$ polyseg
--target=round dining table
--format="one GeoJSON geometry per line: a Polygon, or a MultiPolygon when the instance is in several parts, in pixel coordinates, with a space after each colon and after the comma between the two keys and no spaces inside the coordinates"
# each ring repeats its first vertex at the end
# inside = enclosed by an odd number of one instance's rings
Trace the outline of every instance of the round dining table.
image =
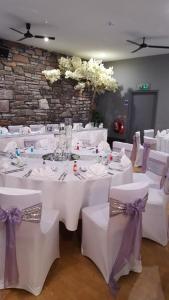
{"type": "Polygon", "coordinates": [[[111,169],[106,165],[104,174],[98,174],[94,173],[90,170],[91,166],[99,165],[96,161],[96,156],[92,159],[82,159],[77,161],[77,165],[79,172],[74,173],[73,168],[74,161],[45,161],[45,165],[42,158],[23,157],[22,159],[26,165],[22,169],[12,165],[9,159],[10,164],[6,171],[1,170],[0,175],[0,186],[33,189],[42,191],[42,196],[43,210],[53,208],[58,210],[60,215],[60,220],[64,223],[66,228],[71,231],[76,231],[82,207],[104,203],[108,201],[110,188],[112,186],[124,184],[132,182],[132,166],[130,165],[122,168],[119,162],[111,163],[111,169]],[[67,174],[64,176],[60,175],[67,174]]]}

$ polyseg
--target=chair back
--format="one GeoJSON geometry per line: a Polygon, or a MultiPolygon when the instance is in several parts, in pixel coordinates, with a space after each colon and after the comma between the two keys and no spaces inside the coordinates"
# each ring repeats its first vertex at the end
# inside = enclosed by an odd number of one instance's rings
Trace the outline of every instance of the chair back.
{"type": "Polygon", "coordinates": [[[1,213],[0,224],[0,254],[1,258],[0,271],[0,279],[3,283],[4,280],[4,287],[17,286],[19,279],[20,272],[24,278],[24,272],[21,271],[25,268],[27,269],[31,263],[30,259],[25,260],[24,256],[32,258],[31,250],[35,249],[36,246],[41,235],[40,228],[40,221],[42,208],[41,203],[41,192],[39,191],[20,189],[4,187],[0,187],[0,208],[2,209],[1,213]],[[25,247],[24,253],[19,251],[25,247]],[[10,213],[10,217],[6,217],[9,215],[10,213]],[[3,219],[5,216],[7,219],[3,219]]]}
{"type": "Polygon", "coordinates": [[[112,269],[109,280],[109,284],[112,290],[116,287],[116,281],[120,274],[121,271],[125,273],[124,268],[127,270],[126,275],[133,265],[137,271],[141,270],[140,248],[141,244],[142,232],[142,212],[146,204],[148,191],[148,187],[147,183],[132,183],[111,188],[109,202],[110,200],[110,214],[108,232],[108,256],[111,258],[109,263],[113,266],[112,269]],[[113,254],[111,257],[111,252],[113,254]]]}
{"type": "Polygon", "coordinates": [[[8,129],[10,133],[19,133],[21,128],[24,126],[22,125],[17,125],[13,126],[8,126],[8,129]]]}
{"type": "Polygon", "coordinates": [[[132,149],[132,144],[126,143],[115,141],[114,140],[112,147],[114,152],[120,152],[124,147],[125,151],[125,152],[128,158],[130,158],[132,149]]]}
{"type": "Polygon", "coordinates": [[[168,168],[169,166],[169,154],[158,151],[152,150],[150,150],[149,157],[147,163],[147,168],[146,172],[149,177],[152,173],[160,177],[161,178],[163,174],[164,170],[164,168],[168,168]]]}
{"type": "Polygon", "coordinates": [[[31,131],[33,132],[40,131],[44,130],[42,129],[46,127],[45,126],[41,124],[37,124],[33,125],[30,125],[31,131]]]}
{"type": "Polygon", "coordinates": [[[145,136],[148,137],[154,138],[154,129],[147,129],[149,130],[144,130],[144,138],[145,136]]]}

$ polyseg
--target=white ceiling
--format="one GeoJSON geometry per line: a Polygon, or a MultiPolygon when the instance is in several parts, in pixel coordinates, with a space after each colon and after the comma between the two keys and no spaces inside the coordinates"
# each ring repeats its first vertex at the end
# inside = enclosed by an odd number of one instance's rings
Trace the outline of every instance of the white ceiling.
{"type": "Polygon", "coordinates": [[[169,0],[0,0],[0,38],[16,41],[23,36],[8,29],[12,26],[24,32],[25,26],[25,22],[31,22],[32,26],[31,31],[33,34],[54,35],[57,40],[46,43],[42,40],[29,39],[23,43],[63,53],[80,56],[86,58],[94,57],[95,58],[100,58],[106,61],[169,53],[169,50],[155,49],[143,49],[137,53],[131,55],[131,50],[135,50],[135,46],[127,43],[125,39],[131,39],[135,41],[141,41],[141,37],[146,36],[149,43],[160,45],[169,45],[169,0]],[[109,21],[114,25],[108,26],[109,21]]]}

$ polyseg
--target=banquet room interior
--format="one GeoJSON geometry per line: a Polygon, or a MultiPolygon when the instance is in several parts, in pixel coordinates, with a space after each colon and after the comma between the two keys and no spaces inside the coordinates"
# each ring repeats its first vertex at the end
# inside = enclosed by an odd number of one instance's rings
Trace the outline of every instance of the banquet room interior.
{"type": "Polygon", "coordinates": [[[117,0],[47,0],[0,0],[0,7],[0,300],[112,300],[169,300],[169,236],[168,232],[169,174],[169,27],[169,2],[165,0],[117,0]]]}

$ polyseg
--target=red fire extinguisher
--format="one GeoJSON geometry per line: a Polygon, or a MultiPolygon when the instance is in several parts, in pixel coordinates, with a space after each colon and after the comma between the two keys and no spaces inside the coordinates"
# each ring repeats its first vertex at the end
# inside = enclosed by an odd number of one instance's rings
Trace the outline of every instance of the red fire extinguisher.
{"type": "Polygon", "coordinates": [[[113,123],[113,128],[114,132],[118,133],[119,134],[124,134],[125,130],[124,121],[123,120],[118,118],[119,119],[115,119],[113,123]]]}

